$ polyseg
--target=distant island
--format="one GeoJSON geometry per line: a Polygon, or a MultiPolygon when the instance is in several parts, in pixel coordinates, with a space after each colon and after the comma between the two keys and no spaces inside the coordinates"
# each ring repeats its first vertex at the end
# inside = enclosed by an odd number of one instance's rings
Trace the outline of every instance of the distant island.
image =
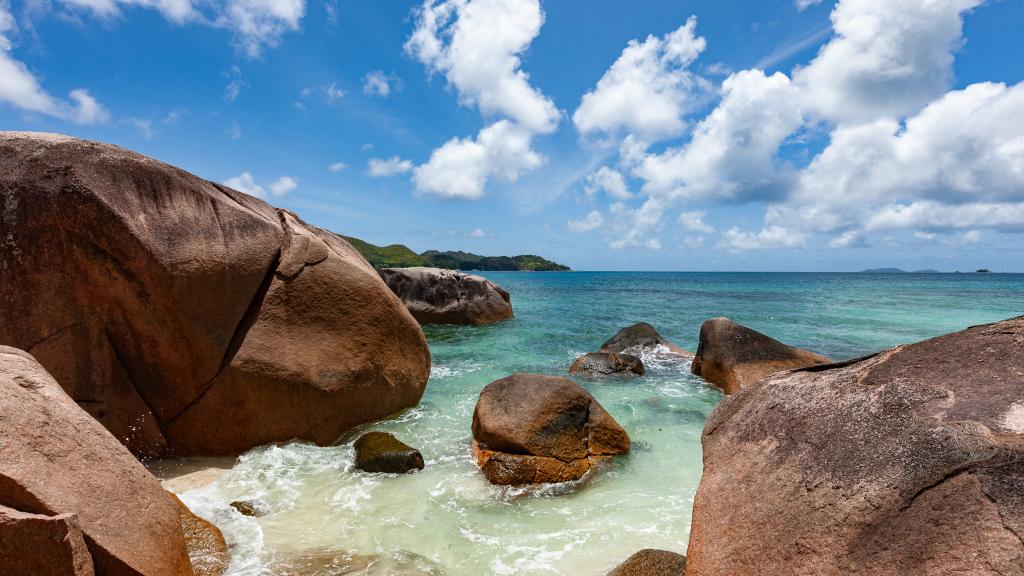
{"type": "Polygon", "coordinates": [[[860,272],[863,273],[886,274],[915,273],[920,274],[929,273],[941,273],[940,271],[932,269],[928,269],[909,271],[897,268],[876,268],[872,269],[867,269],[860,272]]]}
{"type": "Polygon", "coordinates": [[[386,246],[377,246],[353,237],[342,236],[376,268],[398,268],[423,266],[470,271],[571,271],[569,267],[556,263],[536,255],[500,256],[484,256],[461,251],[444,251],[430,250],[418,254],[403,244],[394,244],[386,246]]]}

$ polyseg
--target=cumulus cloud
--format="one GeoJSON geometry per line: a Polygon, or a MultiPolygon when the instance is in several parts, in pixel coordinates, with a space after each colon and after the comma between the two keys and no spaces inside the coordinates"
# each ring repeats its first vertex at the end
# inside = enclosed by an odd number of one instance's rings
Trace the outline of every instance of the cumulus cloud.
{"type": "Polygon", "coordinates": [[[685,128],[684,114],[688,112],[695,99],[695,92],[707,89],[707,83],[686,69],[706,47],[705,39],[695,35],[697,20],[691,16],[684,25],[660,38],[649,35],[643,43],[632,39],[618,58],[598,82],[594,90],[585,94],[572,117],[577,129],[584,134],[596,131],[610,132],[623,130],[649,141],[680,134],[685,128]]]}
{"type": "Polygon", "coordinates": [[[705,211],[689,211],[680,213],[678,220],[679,224],[686,230],[705,234],[715,232],[714,228],[703,221],[705,215],[705,211]]]}
{"type": "Polygon", "coordinates": [[[369,160],[368,165],[369,174],[373,177],[387,177],[410,172],[413,168],[413,163],[409,160],[404,160],[394,155],[393,157],[385,159],[374,158],[369,160]]]}
{"type": "Polygon", "coordinates": [[[475,238],[482,238],[488,236],[488,233],[481,228],[475,228],[464,235],[475,238]]]}
{"type": "Polygon", "coordinates": [[[578,220],[569,220],[567,223],[567,228],[572,232],[577,234],[587,232],[601,227],[604,223],[604,219],[602,215],[599,211],[595,210],[589,213],[586,217],[578,220]]]}
{"type": "Polygon", "coordinates": [[[110,117],[107,111],[86,89],[74,89],[68,94],[69,101],[54,97],[41,86],[38,80],[25,64],[12,56],[13,43],[9,38],[17,32],[15,21],[5,0],[0,6],[0,101],[8,104],[27,112],[38,113],[70,121],[79,124],[94,124],[106,122],[110,117]]]}
{"type": "Polygon", "coordinates": [[[608,196],[620,200],[625,200],[632,197],[624,178],[622,174],[616,170],[603,166],[596,171],[587,176],[585,191],[589,196],[593,196],[600,192],[604,192],[608,196]]]}
{"type": "MultiPolygon", "coordinates": [[[[764,224],[759,232],[733,227],[723,232],[718,247],[734,251],[803,246],[819,234],[829,246],[840,248],[867,246],[869,235],[904,229],[946,236],[989,228],[1007,232],[1024,231],[1024,140],[1019,127],[1024,125],[1024,84],[977,83],[951,92],[953,56],[963,43],[962,17],[982,0],[840,0],[830,15],[834,33],[811,61],[788,75],[752,69],[734,73],[722,82],[718,104],[678,143],[652,153],[645,139],[630,133],[619,147],[619,162],[629,176],[640,181],[641,208],[619,208],[617,247],[640,246],[655,238],[666,212],[682,201],[700,201],[708,205],[754,203],[765,205],[764,224]],[[786,159],[808,154],[807,165],[799,169],[786,159]]],[[[678,218],[685,229],[709,235],[694,211],[685,211],[678,218]]],[[[679,112],[678,122],[687,122],[686,112],[679,112]]]]}
{"type": "Polygon", "coordinates": [[[260,198],[267,198],[267,188],[272,196],[279,197],[283,197],[298,186],[297,180],[291,176],[283,175],[265,187],[257,182],[250,172],[244,171],[239,175],[228,179],[223,182],[224,185],[244,193],[260,198]]]}
{"type": "Polygon", "coordinates": [[[528,74],[521,69],[521,56],[539,32],[545,18],[538,0],[426,0],[416,14],[416,28],[405,45],[406,51],[421,62],[433,73],[443,74],[450,86],[455,89],[462,105],[478,108],[485,118],[502,117],[480,130],[476,137],[453,138],[434,151],[428,162],[416,169],[413,180],[417,190],[450,198],[475,199],[483,197],[487,181],[494,176],[514,182],[523,171],[535,169],[543,164],[543,158],[531,149],[533,135],[553,132],[559,124],[560,113],[551,100],[530,84],[528,74]]]}
{"type": "Polygon", "coordinates": [[[386,74],[380,70],[369,72],[363,79],[363,93],[370,96],[388,97],[392,92],[401,90],[403,84],[400,78],[392,74],[386,74]]]}
{"type": "Polygon", "coordinates": [[[795,0],[795,4],[798,10],[801,11],[805,10],[810,7],[821,3],[822,0],[795,0]]]}
{"type": "Polygon", "coordinates": [[[343,162],[336,162],[328,165],[328,170],[332,172],[339,172],[343,171],[347,168],[347,164],[343,162]]]}
{"type": "Polygon", "coordinates": [[[481,130],[476,138],[454,138],[432,152],[429,161],[415,169],[413,180],[417,190],[438,195],[447,198],[472,200],[482,198],[486,181],[495,177],[508,181],[516,181],[522,172],[535,169],[543,164],[544,159],[531,148],[532,132],[507,120],[501,120],[481,130]]]}

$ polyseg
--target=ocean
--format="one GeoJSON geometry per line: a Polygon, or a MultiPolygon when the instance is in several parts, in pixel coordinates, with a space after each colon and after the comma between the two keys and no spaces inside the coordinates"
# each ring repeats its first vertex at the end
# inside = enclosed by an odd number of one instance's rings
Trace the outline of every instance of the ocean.
{"type": "Polygon", "coordinates": [[[675,344],[694,351],[702,321],[722,315],[790,344],[842,359],[1024,313],[1024,274],[674,273],[507,273],[483,274],[511,292],[516,319],[484,327],[425,327],[433,358],[431,377],[421,404],[390,421],[369,425],[326,449],[302,443],[257,448],[242,456],[212,484],[180,494],[190,508],[219,525],[232,548],[231,575],[292,574],[601,575],[640,548],[661,548],[685,553],[693,498],[701,473],[700,435],[706,417],[724,396],[689,373],[689,362],[653,355],[644,359],[649,372],[643,377],[577,379],[632,436],[633,452],[606,464],[584,482],[527,489],[490,486],[470,460],[471,417],[480,389],[491,381],[518,371],[564,375],[576,356],[596,349],[620,328],[644,320],[675,344]],[[422,451],[427,467],[419,473],[397,476],[354,472],[351,441],[367,430],[385,430],[422,451]],[[227,505],[238,499],[258,499],[266,505],[268,514],[260,518],[243,517],[227,505]]]}

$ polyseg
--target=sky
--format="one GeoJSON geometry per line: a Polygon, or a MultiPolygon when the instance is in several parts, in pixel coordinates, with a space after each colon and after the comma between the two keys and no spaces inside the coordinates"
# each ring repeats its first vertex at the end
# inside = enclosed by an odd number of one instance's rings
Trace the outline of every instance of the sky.
{"type": "Polygon", "coordinates": [[[290,209],[312,224],[379,244],[402,243],[416,250],[465,250],[488,255],[538,254],[582,270],[848,271],[875,268],[1024,271],[1024,4],[1021,0],[651,1],[428,0],[424,2],[312,0],[0,0],[0,129],[62,133],[123,146],[290,209]]]}

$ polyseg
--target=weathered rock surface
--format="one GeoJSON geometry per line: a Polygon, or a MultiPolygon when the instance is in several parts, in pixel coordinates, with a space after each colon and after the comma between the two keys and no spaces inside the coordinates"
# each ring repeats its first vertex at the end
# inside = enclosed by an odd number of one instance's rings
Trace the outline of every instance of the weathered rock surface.
{"type": "Polygon", "coordinates": [[[48,516],[76,514],[97,575],[191,576],[192,572],[175,501],[126,448],[76,404],[28,353],[0,345],[0,505],[23,512],[48,516]]]}
{"type": "Polygon", "coordinates": [[[367,472],[405,473],[424,469],[424,460],[419,450],[411,447],[402,442],[389,433],[376,431],[363,434],[354,444],[356,454],[354,467],[367,472]]]}
{"type": "Polygon", "coordinates": [[[262,517],[266,512],[266,505],[262,502],[254,500],[245,500],[241,501],[232,501],[229,505],[241,514],[250,517],[262,517]]]}
{"type": "Polygon", "coordinates": [[[389,287],[402,301],[420,324],[442,324],[475,325],[493,323],[513,318],[513,313],[509,293],[483,277],[440,268],[414,267],[406,268],[381,269],[379,273],[389,287]]]}
{"type": "Polygon", "coordinates": [[[777,372],[810,366],[831,363],[830,359],[816,353],[787,345],[726,318],[713,318],[702,323],[697,351],[691,365],[691,372],[720,387],[726,394],[733,394],[777,372]]]}
{"type": "Polygon", "coordinates": [[[711,414],[703,433],[704,471],[695,499],[687,569],[688,576],[747,574],[817,575],[824,574],[1004,575],[1024,572],[1024,319],[1019,317],[892,349],[869,357],[777,374],[724,400],[711,414]]]}
{"type": "Polygon", "coordinates": [[[607,574],[607,576],[683,576],[686,564],[686,556],[669,551],[652,549],[644,549],[634,554],[617,567],[607,574]]]}
{"type": "Polygon", "coordinates": [[[24,512],[0,505],[0,567],[4,576],[94,576],[93,563],[75,514],[43,515],[24,512]]]}
{"type": "Polygon", "coordinates": [[[677,346],[661,336],[654,327],[647,323],[642,322],[622,329],[602,345],[600,351],[620,354],[626,352],[636,352],[653,349],[662,346],[666,347],[670,353],[688,357],[694,355],[690,352],[677,346]]]}
{"type": "Polygon", "coordinates": [[[418,403],[429,375],[429,352],[421,329],[371,266],[339,236],[303,223],[294,214],[157,161],[117,147],[51,134],[0,132],[0,319],[0,341],[30,351],[78,403],[140,457],[170,450],[177,454],[234,454],[260,444],[297,438],[327,444],[358,424],[378,419],[418,403]]]}
{"type": "Polygon", "coordinates": [[[227,546],[224,536],[218,528],[208,521],[196,515],[183,503],[175,496],[171,494],[178,507],[180,521],[185,539],[187,551],[192,565],[194,576],[220,576],[226,571],[229,561],[227,546]]]}
{"type": "Polygon", "coordinates": [[[473,449],[478,464],[490,482],[502,485],[563,482],[581,478],[598,460],[615,455],[628,453],[631,444],[628,435],[594,398],[576,383],[566,378],[531,374],[515,374],[488,384],[481,393],[473,415],[473,449]]]}
{"type": "Polygon", "coordinates": [[[582,373],[594,375],[601,375],[624,374],[643,375],[645,370],[641,359],[630,354],[618,354],[607,352],[595,352],[586,354],[577,358],[569,368],[570,373],[582,373]]]}

